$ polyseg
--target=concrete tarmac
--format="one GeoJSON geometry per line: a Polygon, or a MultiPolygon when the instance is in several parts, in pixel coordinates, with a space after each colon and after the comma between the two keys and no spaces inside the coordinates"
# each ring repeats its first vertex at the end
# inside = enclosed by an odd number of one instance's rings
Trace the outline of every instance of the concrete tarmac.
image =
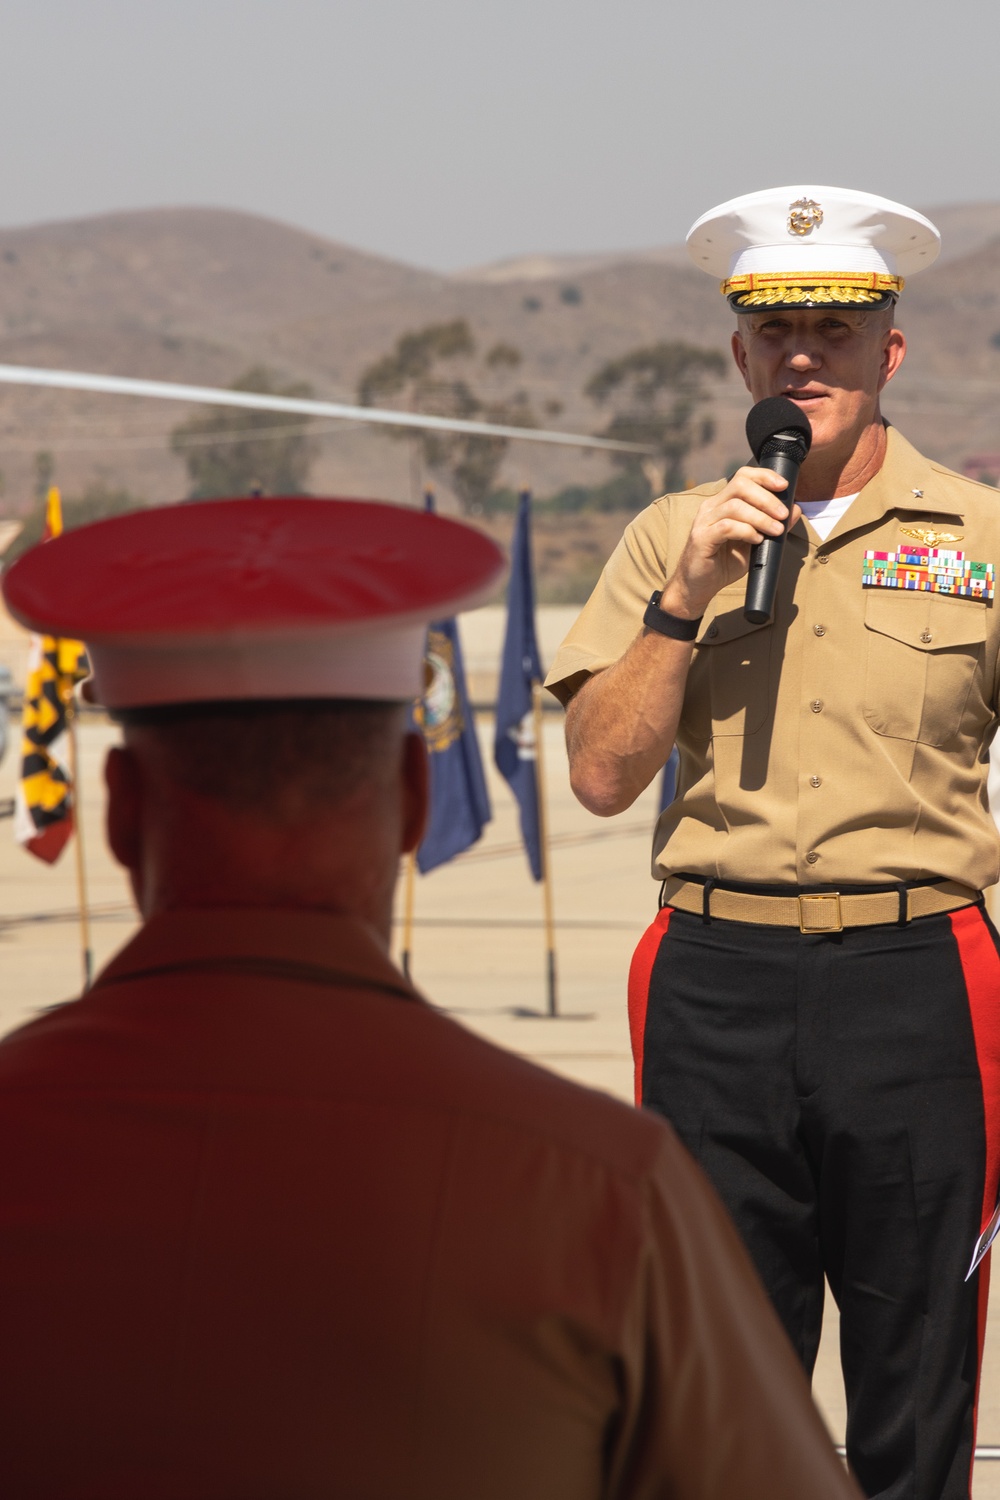
{"type": "MultiPolygon", "coordinates": [[[[630,1101],[632,1072],[625,1007],[625,982],[632,949],[656,909],[656,889],[648,870],[657,789],[651,788],[629,811],[610,821],[593,818],[574,801],[566,773],[561,714],[546,714],[544,734],[558,978],[558,1018],[547,1017],[545,930],[541,890],[529,877],[512,798],[492,769],[492,719],[483,715],[478,722],[495,815],[480,843],[449,865],[414,881],[414,920],[410,947],[413,979],[435,1004],[486,1037],[564,1075],[630,1101]]],[[[0,823],[0,1031],[9,1030],[46,1006],[71,998],[80,988],[81,962],[74,849],[71,843],[55,867],[46,867],[15,845],[11,819],[0,823]]],[[[81,726],[83,825],[94,959],[98,969],[129,936],[136,926],[126,879],[108,855],[103,836],[101,764],[118,731],[100,720],[86,719],[81,726]]],[[[836,1310],[830,1297],[814,1388],[835,1440],[843,1440],[844,1404],[839,1371],[836,1310]]],[[[1000,1448],[1000,1298],[987,1337],[978,1442],[1000,1448]]],[[[1000,1461],[976,1463],[974,1500],[1000,1500],[1000,1461]]],[[[0,766],[0,800],[14,795],[17,755],[12,750],[0,766]]],[[[401,881],[394,949],[401,949],[404,885],[401,881]]]]}

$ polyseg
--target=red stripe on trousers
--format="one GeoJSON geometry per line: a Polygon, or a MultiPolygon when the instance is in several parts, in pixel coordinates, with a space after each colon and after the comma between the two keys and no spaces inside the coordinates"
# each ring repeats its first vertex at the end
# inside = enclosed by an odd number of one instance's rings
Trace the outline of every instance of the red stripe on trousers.
{"type": "MultiPolygon", "coordinates": [[[[985,1227],[996,1205],[1000,1164],[1000,985],[1000,959],[980,907],[972,905],[950,913],[950,921],[958,948],[968,997],[983,1097],[986,1157],[984,1191],[980,1231],[985,1227]]],[[[977,1426],[979,1388],[985,1333],[990,1273],[991,1252],[980,1265],[978,1285],[978,1352],[973,1437],[977,1426]]]]}
{"type": "Polygon", "coordinates": [[[628,1017],[634,1065],[634,1079],[635,1101],[638,1106],[642,1104],[642,1079],[645,1025],[652,971],[661,942],[667,931],[673,908],[665,907],[658,911],[657,916],[641,938],[631,961],[628,984],[628,1017]]]}

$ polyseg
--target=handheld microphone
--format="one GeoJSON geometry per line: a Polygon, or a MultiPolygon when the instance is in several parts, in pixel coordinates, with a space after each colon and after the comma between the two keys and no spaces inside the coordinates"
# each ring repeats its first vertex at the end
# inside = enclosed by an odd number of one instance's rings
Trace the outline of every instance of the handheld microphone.
{"type": "MultiPolygon", "coordinates": [[[[778,396],[764,399],[753,406],[747,416],[746,431],[748,441],[758,467],[768,469],[788,479],[787,487],[779,496],[791,515],[798,473],[811,445],[812,433],[808,419],[790,399],[778,396]]],[[[755,624],[768,623],[772,617],[785,537],[784,531],[779,537],[768,537],[751,548],[744,613],[746,619],[755,624]]]]}

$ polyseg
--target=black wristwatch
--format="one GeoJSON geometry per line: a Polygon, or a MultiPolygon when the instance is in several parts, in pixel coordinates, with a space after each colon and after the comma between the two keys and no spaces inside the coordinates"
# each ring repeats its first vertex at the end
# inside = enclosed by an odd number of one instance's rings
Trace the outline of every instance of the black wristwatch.
{"type": "Polygon", "coordinates": [[[665,612],[659,607],[662,591],[658,590],[653,593],[647,606],[643,618],[643,625],[665,636],[682,641],[692,641],[696,639],[701,624],[702,616],[692,620],[682,619],[665,612]]]}

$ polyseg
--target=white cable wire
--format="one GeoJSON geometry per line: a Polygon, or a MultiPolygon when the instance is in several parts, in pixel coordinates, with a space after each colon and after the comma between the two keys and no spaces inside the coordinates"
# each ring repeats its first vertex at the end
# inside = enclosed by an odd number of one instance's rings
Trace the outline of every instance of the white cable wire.
{"type": "Polygon", "coordinates": [[[353,422],[445,432],[648,455],[656,450],[647,445],[590,436],[471,421],[307,399],[96,374],[0,364],[0,383],[134,396],[265,411],[278,411],[336,418],[353,422]]]}
{"type": "MultiPolygon", "coordinates": [[[[278,437],[307,436],[320,440],[358,431],[363,424],[344,422],[335,423],[305,423],[227,430],[186,436],[176,445],[179,452],[190,448],[227,443],[266,442],[278,437]]],[[[0,431],[0,454],[23,452],[36,454],[39,450],[51,449],[59,453],[86,451],[162,451],[169,435],[159,431],[159,442],[150,438],[128,438],[48,435],[33,440],[9,439],[0,431]]]]}

